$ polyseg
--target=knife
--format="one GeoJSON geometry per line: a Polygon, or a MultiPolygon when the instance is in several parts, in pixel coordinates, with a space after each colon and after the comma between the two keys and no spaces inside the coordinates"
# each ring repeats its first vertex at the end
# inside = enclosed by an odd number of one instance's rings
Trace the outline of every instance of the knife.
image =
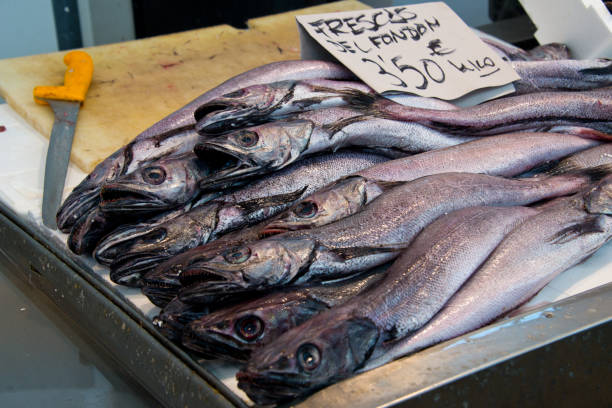
{"type": "Polygon", "coordinates": [[[55,118],[49,141],[49,146],[46,157],[42,209],[42,218],[44,225],[52,229],[57,229],[56,214],[61,202],[74,134],[77,119],[81,103],[85,100],[85,96],[90,85],[93,73],[93,62],[89,54],[83,51],[71,51],[64,56],[64,62],[67,66],[63,86],[36,86],[33,92],[35,101],[40,104],[49,104],[53,110],[55,118]]]}

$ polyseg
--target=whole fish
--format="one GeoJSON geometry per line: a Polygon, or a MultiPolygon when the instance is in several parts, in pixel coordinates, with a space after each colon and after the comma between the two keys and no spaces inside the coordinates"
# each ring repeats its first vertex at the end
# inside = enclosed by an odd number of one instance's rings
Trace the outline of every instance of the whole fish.
{"type": "Polygon", "coordinates": [[[218,86],[206,92],[180,109],[164,118],[141,133],[131,142],[122,147],[102,162],[71,192],[58,211],[57,218],[58,228],[67,233],[76,221],[97,206],[100,187],[102,183],[132,171],[147,162],[172,154],[178,154],[192,150],[198,136],[193,128],[195,124],[194,112],[200,106],[220,96],[254,84],[288,80],[295,80],[316,78],[339,79],[353,79],[353,74],[342,66],[331,62],[302,60],[276,62],[252,69],[227,80],[218,86]]]}
{"type": "Polygon", "coordinates": [[[447,135],[419,124],[395,121],[365,116],[358,110],[346,108],[327,108],[295,115],[291,120],[277,121],[203,140],[195,146],[195,153],[211,167],[211,173],[201,184],[203,189],[219,188],[248,177],[280,169],[308,155],[325,151],[334,151],[344,147],[357,146],[391,148],[408,154],[451,146],[470,140],[472,138],[447,135]]]}
{"type": "Polygon", "coordinates": [[[543,179],[508,179],[480,174],[458,173],[442,173],[417,179],[394,188],[374,200],[360,212],[331,224],[307,230],[289,232],[226,250],[223,254],[207,260],[193,262],[182,271],[179,280],[202,280],[199,290],[202,295],[260,290],[276,286],[329,280],[363,271],[394,259],[424,227],[441,215],[459,209],[476,205],[524,205],[547,198],[575,193],[593,181],[587,173],[555,176],[543,179]]]}
{"type": "Polygon", "coordinates": [[[262,404],[303,395],[330,383],[349,376],[364,364],[375,348],[401,338],[418,329],[443,307],[446,302],[481,264],[511,230],[529,217],[538,214],[536,210],[523,207],[472,207],[453,212],[436,220],[421,232],[410,247],[394,262],[377,286],[342,305],[322,313],[297,328],[286,333],[266,347],[254,353],[246,368],[237,375],[239,386],[256,402],[262,404]],[[271,384],[269,378],[279,379],[271,384]],[[292,395],[288,395],[289,388],[293,388],[292,395]]]}
{"type": "MultiPolygon", "coordinates": [[[[214,201],[193,208],[173,218],[150,224],[138,224],[130,228],[123,228],[116,233],[107,236],[95,251],[96,258],[106,263],[111,263],[111,279],[117,283],[125,283],[138,282],[139,276],[171,256],[214,239],[230,231],[259,221],[274,215],[287,208],[298,199],[312,192],[331,181],[361,169],[386,161],[385,157],[379,155],[347,151],[331,155],[322,155],[310,157],[218,198],[214,201]]],[[[191,177],[185,182],[178,185],[187,185],[191,177]]],[[[197,183],[191,182],[192,186],[197,187],[197,183]]],[[[144,202],[149,196],[142,196],[144,202]]],[[[175,196],[168,194],[175,200],[175,196]]]]}
{"type": "MultiPolygon", "coordinates": [[[[374,94],[373,90],[362,82],[339,81],[320,79],[299,81],[283,81],[266,84],[257,84],[222,96],[200,106],[194,113],[196,121],[195,129],[199,132],[205,134],[223,133],[232,130],[251,126],[281,118],[290,114],[330,107],[346,106],[356,91],[374,94]]],[[[421,97],[410,95],[392,95],[393,100],[406,105],[434,109],[456,109],[454,105],[438,99],[421,97]]]]}
{"type": "Polygon", "coordinates": [[[324,285],[288,288],[276,291],[265,296],[217,311],[191,321],[184,329],[182,343],[188,349],[210,357],[244,362],[248,359],[252,351],[272,341],[286,331],[301,324],[321,312],[344,303],[378,283],[384,274],[380,270],[373,273],[324,285]]]}
{"type": "Polygon", "coordinates": [[[409,181],[424,176],[446,172],[462,172],[481,173],[506,177],[516,176],[542,164],[562,158],[570,154],[599,145],[599,142],[574,136],[549,133],[516,133],[478,139],[458,145],[422,153],[378,164],[357,172],[350,177],[338,181],[309,195],[281,214],[269,221],[262,231],[262,235],[270,235],[293,230],[306,229],[327,224],[355,213],[381,194],[396,182],[409,181]]]}
{"type": "Polygon", "coordinates": [[[512,67],[521,79],[514,82],[516,94],[547,91],[575,91],[606,87],[612,85],[612,59],[596,59],[594,60],[569,60],[513,62],[512,67]]]}
{"type": "MultiPolygon", "coordinates": [[[[409,337],[376,350],[365,369],[372,369],[385,363],[423,348],[479,328],[514,309],[530,299],[561,272],[585,260],[612,237],[612,217],[585,211],[581,206],[568,205],[541,212],[510,233],[482,266],[450,300],[440,312],[420,330],[409,337]]],[[[607,205],[609,209],[612,202],[608,201],[607,205]]]]}
{"type": "Polygon", "coordinates": [[[475,106],[453,110],[438,110],[407,107],[379,97],[363,94],[352,101],[355,106],[360,106],[364,113],[378,117],[401,121],[413,121],[445,132],[476,135],[487,135],[504,133],[539,127],[560,125],[581,126],[588,122],[588,127],[606,133],[612,133],[612,87],[579,92],[540,92],[507,97],[489,101],[475,106]]]}

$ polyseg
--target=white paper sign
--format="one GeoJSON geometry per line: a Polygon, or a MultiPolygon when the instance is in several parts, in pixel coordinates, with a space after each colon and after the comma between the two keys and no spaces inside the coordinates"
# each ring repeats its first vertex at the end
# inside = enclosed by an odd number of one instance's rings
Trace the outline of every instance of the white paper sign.
{"type": "Polygon", "coordinates": [[[512,84],[492,93],[490,88],[507,85],[519,78],[510,65],[479,39],[476,35],[444,2],[435,2],[414,5],[323,14],[296,16],[300,30],[302,59],[325,59],[325,53],[317,43],[377,92],[397,91],[449,100],[454,100],[479,89],[487,88],[488,98],[514,91],[512,84]]]}

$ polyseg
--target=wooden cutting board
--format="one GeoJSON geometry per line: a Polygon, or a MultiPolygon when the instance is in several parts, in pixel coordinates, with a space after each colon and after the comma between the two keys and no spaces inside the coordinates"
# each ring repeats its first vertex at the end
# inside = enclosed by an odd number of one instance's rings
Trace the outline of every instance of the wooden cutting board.
{"type": "MultiPolygon", "coordinates": [[[[294,16],[300,14],[310,14],[363,9],[369,7],[356,1],[349,0],[253,19],[247,22],[249,29],[243,30],[223,25],[133,41],[86,48],[95,63],[92,83],[78,118],[71,160],[87,174],[101,161],[154,123],[183,106],[207,90],[244,71],[273,61],[299,59],[299,38],[294,16]]],[[[50,107],[36,104],[32,96],[33,88],[38,85],[62,85],[65,71],[63,52],[0,60],[0,95],[37,130],[48,138],[53,124],[53,114],[50,107]]]]}

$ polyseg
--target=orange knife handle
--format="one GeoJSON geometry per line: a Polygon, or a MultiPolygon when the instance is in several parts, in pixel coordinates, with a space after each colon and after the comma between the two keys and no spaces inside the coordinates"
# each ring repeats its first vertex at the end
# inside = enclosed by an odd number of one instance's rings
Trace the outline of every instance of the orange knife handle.
{"type": "Polygon", "coordinates": [[[34,99],[37,103],[46,104],[43,99],[48,99],[83,102],[92,79],[93,71],[93,62],[89,54],[83,51],[71,51],[64,56],[64,62],[67,66],[63,86],[36,86],[34,89],[34,99]]]}

